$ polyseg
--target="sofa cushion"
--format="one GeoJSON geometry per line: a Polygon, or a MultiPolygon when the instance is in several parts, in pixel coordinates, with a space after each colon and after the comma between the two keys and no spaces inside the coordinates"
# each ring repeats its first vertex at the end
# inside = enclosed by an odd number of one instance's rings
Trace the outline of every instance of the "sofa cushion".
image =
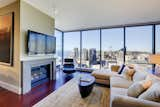
{"type": "Polygon", "coordinates": [[[134,72],[135,74],[135,70],[134,69],[130,69],[130,68],[126,66],[123,71],[122,74],[122,76],[128,80],[130,80],[131,82],[134,72]]]}
{"type": "Polygon", "coordinates": [[[111,95],[122,95],[127,96],[127,89],[125,88],[112,87],[111,90],[111,95]]]}
{"type": "Polygon", "coordinates": [[[143,81],[135,82],[128,88],[127,95],[133,97],[137,97],[147,89],[152,85],[152,81],[150,80],[141,80],[143,81]]]}
{"type": "Polygon", "coordinates": [[[136,70],[133,76],[133,80],[134,82],[138,81],[145,80],[145,79],[148,74],[147,72],[143,71],[136,70]]]}
{"type": "Polygon", "coordinates": [[[92,76],[93,76],[98,79],[100,79],[109,80],[111,76],[117,76],[119,75],[115,72],[113,72],[106,70],[97,70],[92,72],[92,76]]]}
{"type": "Polygon", "coordinates": [[[160,82],[156,82],[158,83],[155,83],[147,90],[138,97],[138,98],[151,101],[160,102],[160,82]]]}
{"type": "Polygon", "coordinates": [[[109,85],[110,85],[110,80],[100,79],[96,78],[95,82],[100,84],[109,85]]]}
{"type": "Polygon", "coordinates": [[[134,81],[129,81],[121,76],[115,76],[110,78],[110,83],[111,87],[116,87],[123,88],[127,88],[128,90],[128,88],[133,82],[134,81]]]}

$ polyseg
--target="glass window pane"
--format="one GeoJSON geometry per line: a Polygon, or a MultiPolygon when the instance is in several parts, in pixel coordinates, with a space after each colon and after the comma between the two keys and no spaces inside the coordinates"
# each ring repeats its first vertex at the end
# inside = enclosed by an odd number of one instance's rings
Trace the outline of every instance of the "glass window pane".
{"type": "Polygon", "coordinates": [[[127,48],[126,55],[126,63],[128,64],[132,63],[130,64],[141,64],[141,67],[143,64],[145,68],[146,67],[151,68],[151,65],[148,65],[148,57],[151,53],[152,55],[152,26],[142,26],[138,27],[130,27],[126,28],[126,50],[127,48]]]}
{"type": "Polygon", "coordinates": [[[157,25],[156,28],[156,53],[159,54],[160,54],[160,25],[157,25]]]}
{"type": "Polygon", "coordinates": [[[101,65],[102,63],[102,68],[110,68],[111,65],[116,64],[122,64],[123,62],[123,55],[124,39],[124,35],[123,28],[117,28],[113,29],[106,29],[102,30],[102,58],[101,65]]]}
{"type": "Polygon", "coordinates": [[[64,33],[64,58],[73,58],[75,62],[76,67],[77,66],[80,65],[80,32],[66,32],[68,33],[64,33]]]}
{"type": "Polygon", "coordinates": [[[57,59],[56,62],[57,60],[56,65],[61,65],[62,63],[62,32],[55,30],[56,44],[56,55],[57,59]]]}
{"type": "Polygon", "coordinates": [[[92,68],[99,69],[100,67],[100,30],[90,30],[88,31],[83,31],[82,34],[82,67],[85,68],[92,68]]]}

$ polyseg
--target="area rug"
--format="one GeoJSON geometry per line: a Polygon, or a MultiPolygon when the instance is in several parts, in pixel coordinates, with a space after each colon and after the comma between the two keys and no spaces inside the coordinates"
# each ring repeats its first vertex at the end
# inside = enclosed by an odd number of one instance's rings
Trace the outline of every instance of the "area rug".
{"type": "Polygon", "coordinates": [[[81,98],[78,87],[78,79],[74,78],[68,82],[57,90],[52,93],[42,100],[33,106],[34,107],[109,107],[109,97],[110,95],[109,88],[95,85],[93,89],[91,94],[87,97],[83,99],[84,98],[81,98]]]}

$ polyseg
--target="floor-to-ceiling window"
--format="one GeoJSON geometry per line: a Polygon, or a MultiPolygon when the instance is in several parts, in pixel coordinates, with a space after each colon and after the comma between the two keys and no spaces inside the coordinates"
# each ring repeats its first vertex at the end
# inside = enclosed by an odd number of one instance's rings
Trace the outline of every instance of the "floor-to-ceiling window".
{"type": "Polygon", "coordinates": [[[64,58],[73,58],[75,62],[75,64],[77,67],[80,66],[80,32],[67,32],[65,33],[64,34],[64,58]]]}
{"type": "Polygon", "coordinates": [[[152,55],[152,26],[140,26],[138,27],[127,27],[126,30],[126,53],[125,57],[127,65],[128,64],[141,64],[141,66],[143,66],[149,69],[151,68],[151,64],[150,66],[148,62],[148,57],[151,53],[152,55]]]}
{"type": "Polygon", "coordinates": [[[62,32],[57,30],[55,30],[56,44],[56,56],[57,60],[56,58],[56,64],[57,66],[62,64],[62,32]]]}
{"type": "MultiPolygon", "coordinates": [[[[153,53],[154,47],[153,42],[154,44],[153,31],[153,26],[147,26],[139,26],[127,27],[117,28],[105,29],[85,30],[73,32],[64,32],[63,52],[64,58],[72,58],[76,61],[78,66],[84,68],[93,68],[97,69],[102,68],[110,68],[111,65],[116,64],[121,64],[125,62],[127,64],[138,64],[142,67],[149,69],[153,67],[152,66],[148,61],[148,56],[153,53]]],[[[155,42],[156,48],[155,47],[156,53],[160,53],[160,41],[159,43],[160,37],[160,25],[156,25],[156,32],[155,30],[156,36],[155,42]]]]}
{"type": "Polygon", "coordinates": [[[82,31],[82,61],[81,59],[82,68],[91,68],[100,69],[100,30],[90,30],[86,31],[82,31]]]}
{"type": "Polygon", "coordinates": [[[155,48],[156,54],[160,54],[160,25],[156,25],[156,29],[155,34],[156,32],[156,36],[155,39],[156,37],[155,41],[156,45],[155,43],[155,48]]]}
{"type": "Polygon", "coordinates": [[[58,30],[55,30],[56,44],[56,51],[55,55],[56,59],[56,71],[60,71],[62,63],[62,32],[58,30]]]}
{"type": "Polygon", "coordinates": [[[124,39],[124,29],[122,28],[116,28],[112,29],[103,29],[101,35],[102,33],[102,43],[101,41],[102,49],[101,53],[102,61],[101,59],[102,68],[110,68],[111,65],[116,64],[122,64],[123,62],[123,57],[124,53],[123,55],[124,39]]]}

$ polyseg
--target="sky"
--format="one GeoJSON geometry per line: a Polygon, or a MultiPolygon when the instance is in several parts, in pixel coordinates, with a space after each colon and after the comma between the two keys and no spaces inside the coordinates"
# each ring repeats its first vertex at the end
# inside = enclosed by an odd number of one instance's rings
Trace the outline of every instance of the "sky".
{"type": "MultiPolygon", "coordinates": [[[[128,51],[140,51],[151,52],[152,50],[152,26],[142,26],[140,27],[127,27],[126,30],[126,46],[128,51]]],[[[115,28],[113,29],[106,29],[102,30],[102,50],[118,50],[123,48],[123,28],[115,28]]],[[[89,31],[83,31],[82,34],[82,48],[87,48],[87,49],[91,48],[95,48],[98,50],[100,50],[100,30],[91,30],[89,31]]],[[[67,32],[69,33],[64,33],[64,51],[71,51],[76,47],[80,48],[80,32],[67,32]]],[[[156,33],[159,33],[160,36],[160,27],[160,26],[157,26],[157,30],[158,29],[156,33]]],[[[59,40],[57,35],[57,44],[59,44],[58,42],[62,39],[60,37],[59,40]]],[[[156,46],[160,46],[160,43],[158,42],[156,46]]],[[[160,37],[159,38],[156,39],[159,40],[160,39],[160,37]]],[[[61,45],[57,45],[59,46],[61,45]]]]}

